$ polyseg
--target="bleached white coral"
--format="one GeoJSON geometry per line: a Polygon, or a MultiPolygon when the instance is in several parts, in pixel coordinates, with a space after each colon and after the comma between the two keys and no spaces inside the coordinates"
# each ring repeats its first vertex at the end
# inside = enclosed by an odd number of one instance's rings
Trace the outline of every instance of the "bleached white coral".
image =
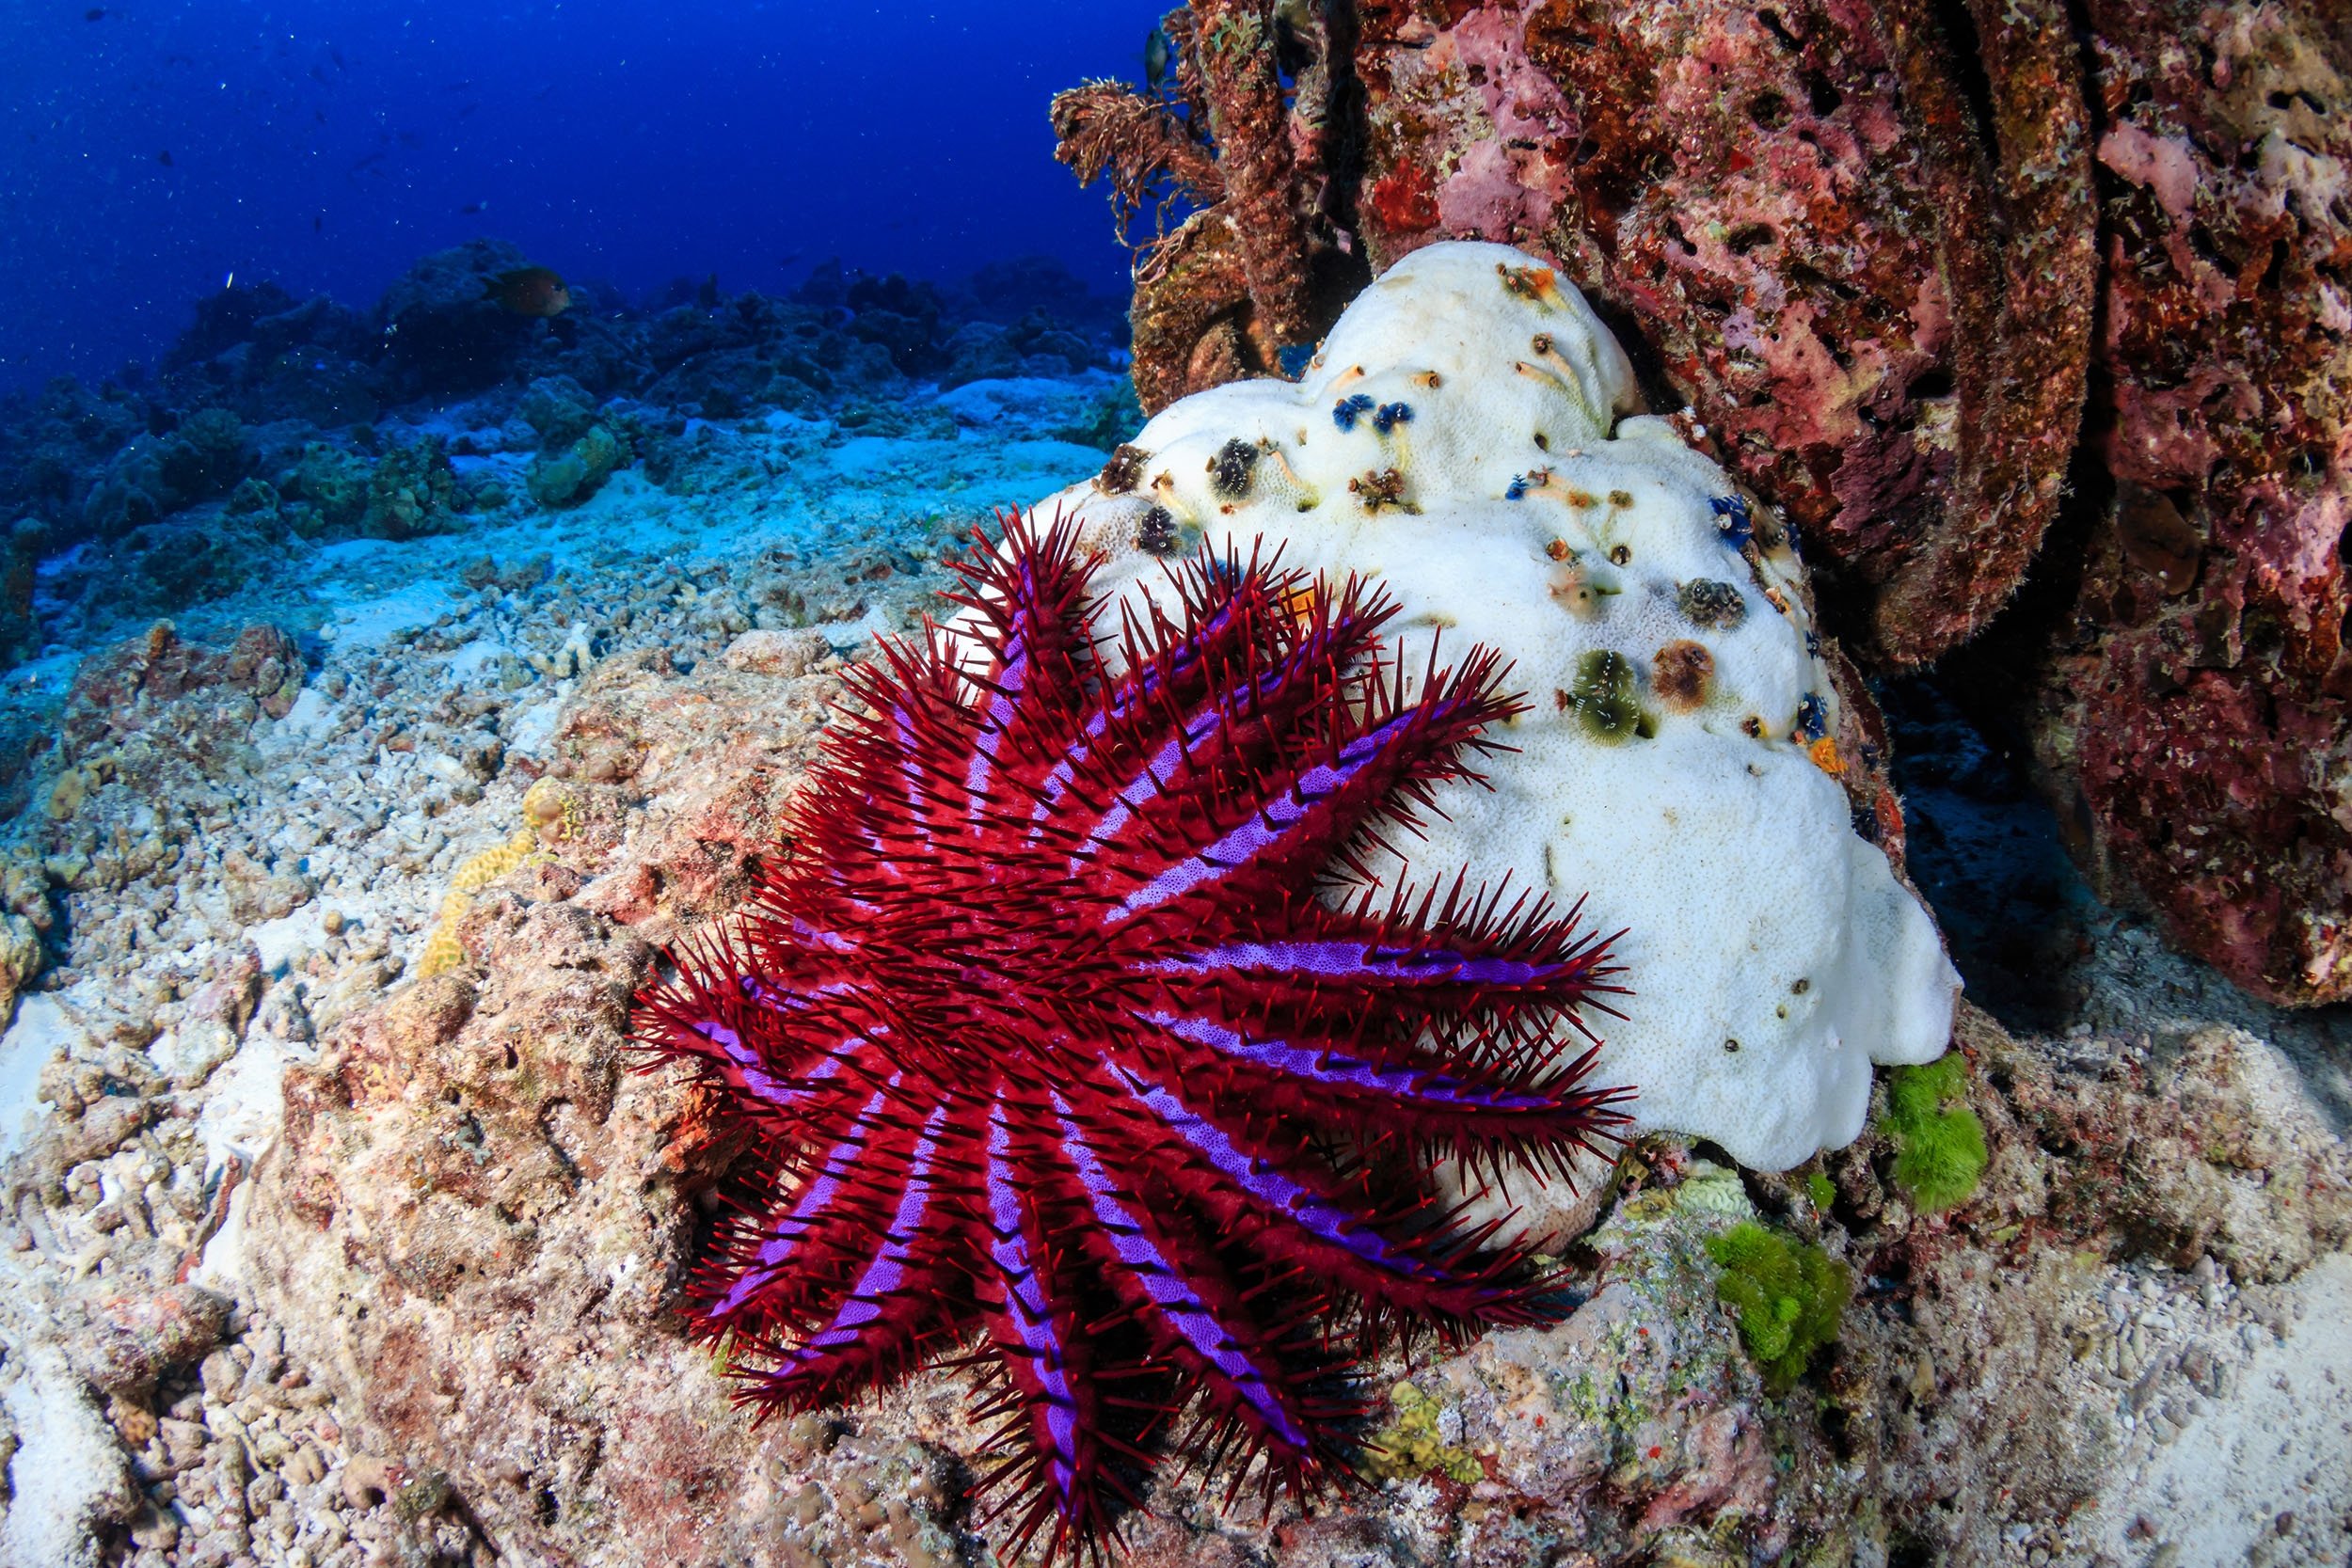
{"type": "Polygon", "coordinates": [[[1433,633],[1458,655],[1479,641],[1503,649],[1534,707],[1496,737],[1518,749],[1484,763],[1493,789],[1452,788],[1422,839],[1401,838],[1408,875],[1504,879],[1586,904],[1591,920],[1623,935],[1624,1020],[1592,1019],[1606,1037],[1600,1077],[1635,1085],[1637,1125],[1710,1138],[1749,1166],[1781,1169],[1857,1136],[1866,1115],[1872,1063],[1921,1063],[1944,1051],[1959,983],[1926,910],[1851,826],[1847,796],[1833,777],[1837,699],[1815,643],[1794,539],[1640,403],[1625,355],[1579,293],[1534,258],[1499,245],[1439,244],[1414,253],[1368,289],[1338,323],[1302,382],[1237,382],[1186,398],[1155,417],[1101,478],[1041,504],[1077,514],[1113,562],[1097,580],[1129,602],[1167,591],[1158,557],[1213,544],[1280,546],[1285,565],[1377,578],[1403,607],[1391,628],[1416,669],[1433,633]]]}

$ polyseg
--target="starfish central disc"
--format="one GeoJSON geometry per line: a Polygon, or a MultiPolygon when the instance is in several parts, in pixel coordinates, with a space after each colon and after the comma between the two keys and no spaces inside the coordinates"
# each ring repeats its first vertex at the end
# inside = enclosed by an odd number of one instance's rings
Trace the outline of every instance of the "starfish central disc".
{"type": "Polygon", "coordinates": [[[1538,898],[1452,885],[1381,888],[1363,855],[1471,769],[1485,732],[1520,711],[1486,649],[1408,680],[1378,637],[1392,610],[1378,594],[1207,555],[1170,575],[1171,604],[1099,642],[1073,531],[1011,518],[954,596],[977,629],[891,644],[846,681],[854,705],[792,811],[787,858],[733,927],[680,945],[674,974],[639,997],[640,1043],[696,1068],[759,1154],[756,1183],[719,1234],[693,1290],[697,1330],[729,1341],[745,1399],[786,1410],[831,1404],[977,1339],[1006,1500],[1015,1553],[1045,1529],[1048,1554],[1097,1550],[1167,1450],[1237,1456],[1234,1476],[1297,1492],[1350,1469],[1366,1401],[1330,1331],[1351,1316],[1364,1330],[1539,1322],[1554,1290],[1525,1256],[1462,1230],[1435,1193],[1436,1163],[1565,1170],[1622,1123],[1618,1092],[1586,1085],[1593,1053],[1562,1049],[1613,990],[1607,944],[1538,898]]]}

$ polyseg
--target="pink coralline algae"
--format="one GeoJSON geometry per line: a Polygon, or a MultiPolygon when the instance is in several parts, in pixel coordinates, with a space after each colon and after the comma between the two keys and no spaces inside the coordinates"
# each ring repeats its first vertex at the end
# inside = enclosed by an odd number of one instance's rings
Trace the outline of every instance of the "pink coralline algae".
{"type": "Polygon", "coordinates": [[[858,705],[792,813],[789,851],[737,929],[678,945],[674,976],[640,995],[637,1037],[660,1058],[692,1064],[754,1152],[755,1177],[691,1290],[697,1329],[727,1346],[746,1401],[775,1410],[821,1408],[977,1341],[998,1467],[1014,1553],[1040,1538],[1051,1555],[1098,1552],[1164,1452],[1237,1459],[1234,1482],[1297,1494],[1352,1469],[1369,1401],[1331,1330],[1345,1316],[1376,1342],[1390,1326],[1534,1323],[1550,1316],[1560,1285],[1519,1248],[1490,1247],[1436,1196],[1434,1163],[1565,1172],[1622,1120],[1561,1042],[1611,990],[1608,945],[1539,900],[1453,887],[1377,889],[1358,861],[1379,832],[1407,831],[1440,782],[1468,779],[1485,730],[1519,710],[1486,650],[1407,684],[1378,641],[1391,608],[1375,595],[1206,555],[1170,577],[1182,612],[1098,645],[1073,531],[1009,520],[1005,543],[965,574],[973,640],[934,629],[850,678],[858,705]]]}
{"type": "Polygon", "coordinates": [[[2106,0],[2090,7],[2102,98],[2103,408],[2089,436],[2106,473],[2101,505],[2041,673],[2036,747],[2053,781],[2088,809],[2087,855],[2104,882],[2145,890],[2189,945],[2252,990],[2289,1002],[2352,998],[2352,663],[2344,647],[2346,521],[2352,521],[2352,76],[2344,37],[2288,6],[2230,12],[2224,26],[2192,5],[2106,0]]]}
{"type": "MultiPolygon", "coordinates": [[[[1362,0],[1290,41],[1319,71],[1314,113],[1294,101],[1291,233],[1300,266],[1378,268],[1436,239],[1489,238],[1548,254],[1605,311],[1658,392],[1685,404],[1680,427],[1798,526],[1812,556],[1827,621],[1864,667],[1913,669],[1974,642],[1999,654],[1987,705],[2034,736],[2044,782],[2106,889],[2160,911],[2179,942],[2265,996],[2298,1004],[2352,997],[2352,675],[2344,652],[2345,518],[2352,514],[2352,30],[2319,0],[2213,6],[2182,0],[1861,5],[1846,0],[1613,5],[1592,0],[1362,0]]],[[[1218,251],[1183,230],[1140,262],[1136,374],[1162,397],[1271,368],[1271,349],[1216,349],[1216,322],[1248,318],[1239,234],[1218,251]],[[1229,258],[1171,293],[1155,282],[1211,252],[1229,258]]],[[[1170,29],[1189,54],[1198,6],[1170,29]]],[[[1169,115],[1205,143],[1210,116],[1169,115]]]]}

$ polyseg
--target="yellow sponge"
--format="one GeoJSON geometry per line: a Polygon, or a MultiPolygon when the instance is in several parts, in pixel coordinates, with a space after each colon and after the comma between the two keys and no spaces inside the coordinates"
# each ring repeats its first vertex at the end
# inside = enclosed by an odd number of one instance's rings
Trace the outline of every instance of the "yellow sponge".
{"type": "Polygon", "coordinates": [[[542,778],[523,796],[522,812],[526,825],[515,831],[504,843],[476,853],[460,863],[453,874],[431,934],[418,960],[414,973],[421,978],[441,974],[467,961],[468,957],[458,934],[474,893],[512,870],[537,859],[550,858],[541,847],[542,838],[560,840],[577,835],[583,822],[577,797],[551,779],[542,778]]]}

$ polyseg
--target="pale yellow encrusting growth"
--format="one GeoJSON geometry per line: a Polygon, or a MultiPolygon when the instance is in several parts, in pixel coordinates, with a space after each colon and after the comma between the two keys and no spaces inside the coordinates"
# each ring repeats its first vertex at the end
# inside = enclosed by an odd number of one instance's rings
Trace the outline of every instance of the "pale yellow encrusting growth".
{"type": "Polygon", "coordinates": [[[553,779],[541,778],[524,795],[520,810],[526,823],[502,843],[470,856],[456,867],[437,915],[436,925],[417,960],[414,973],[421,978],[447,972],[469,960],[458,932],[475,893],[518,866],[548,855],[541,841],[574,836],[581,822],[578,800],[553,779]]]}

